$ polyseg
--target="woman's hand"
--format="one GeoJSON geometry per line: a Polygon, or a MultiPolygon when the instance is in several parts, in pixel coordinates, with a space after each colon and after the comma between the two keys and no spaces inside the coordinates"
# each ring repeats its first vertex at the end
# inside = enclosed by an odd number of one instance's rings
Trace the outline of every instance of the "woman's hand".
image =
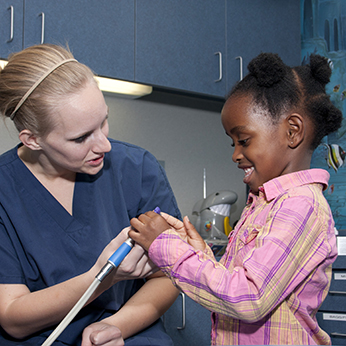
{"type": "Polygon", "coordinates": [[[121,331],[116,327],[112,325],[102,322],[97,322],[90,325],[84,329],[82,338],[82,342],[81,346],[120,346],[124,345],[124,341],[122,337],[121,331]]]}
{"type": "MultiPolygon", "coordinates": [[[[119,266],[105,280],[107,283],[108,288],[117,282],[124,280],[143,278],[155,273],[158,269],[150,260],[146,252],[139,244],[135,244],[135,245],[119,266]]],[[[112,255],[127,238],[130,227],[122,229],[121,233],[108,244],[102,252],[92,269],[94,276],[96,276],[112,255]]]]}

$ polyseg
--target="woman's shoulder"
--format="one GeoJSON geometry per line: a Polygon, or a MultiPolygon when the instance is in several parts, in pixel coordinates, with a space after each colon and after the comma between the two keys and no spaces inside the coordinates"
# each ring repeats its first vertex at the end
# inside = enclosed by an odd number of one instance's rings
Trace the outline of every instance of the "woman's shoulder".
{"type": "Polygon", "coordinates": [[[112,148],[110,152],[106,154],[106,158],[112,162],[118,164],[122,162],[131,162],[137,165],[142,164],[147,161],[156,162],[156,158],[146,149],[136,145],[122,141],[111,139],[109,139],[112,148]]]}
{"type": "Polygon", "coordinates": [[[18,163],[19,158],[17,152],[18,146],[15,147],[7,151],[0,155],[0,171],[1,173],[4,169],[8,169],[8,166],[12,164],[16,164],[17,161],[18,163]]]}

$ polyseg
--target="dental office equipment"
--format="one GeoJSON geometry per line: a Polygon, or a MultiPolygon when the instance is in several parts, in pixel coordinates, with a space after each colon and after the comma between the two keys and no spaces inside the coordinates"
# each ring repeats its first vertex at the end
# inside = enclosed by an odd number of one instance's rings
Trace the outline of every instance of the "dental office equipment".
{"type": "MultiPolygon", "coordinates": [[[[130,251],[134,245],[134,241],[130,238],[128,238],[113,254],[108,260],[104,266],[96,276],[94,280],[86,291],[70,311],[55,329],[41,346],[50,346],[63,331],[83,307],[88,300],[102,281],[112,272],[114,268],[118,267],[123,260],[130,251]]],[[[159,215],[161,211],[159,207],[157,207],[153,210],[159,215]]]]}

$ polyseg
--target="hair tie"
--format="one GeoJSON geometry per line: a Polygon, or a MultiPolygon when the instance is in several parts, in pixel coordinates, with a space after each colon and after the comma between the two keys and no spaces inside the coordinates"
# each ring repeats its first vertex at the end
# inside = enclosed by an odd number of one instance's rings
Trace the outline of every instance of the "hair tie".
{"type": "Polygon", "coordinates": [[[54,71],[63,64],[74,61],[75,62],[79,62],[75,59],[71,58],[72,59],[67,59],[62,61],[56,65],[54,66],[39,78],[25,94],[18,103],[14,110],[10,115],[10,119],[13,120],[18,110],[27,99],[43,80],[46,78],[54,71]]]}

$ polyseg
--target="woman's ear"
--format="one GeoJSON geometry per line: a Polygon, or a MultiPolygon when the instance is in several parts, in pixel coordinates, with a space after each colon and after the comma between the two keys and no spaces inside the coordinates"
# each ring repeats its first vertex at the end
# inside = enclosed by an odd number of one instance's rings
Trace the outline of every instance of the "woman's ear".
{"type": "Polygon", "coordinates": [[[24,129],[19,134],[19,138],[22,143],[27,147],[32,150],[40,150],[41,148],[40,143],[39,145],[38,137],[31,132],[30,130],[24,129]]]}
{"type": "Polygon", "coordinates": [[[305,128],[304,119],[300,114],[296,113],[291,113],[286,119],[288,127],[287,131],[288,145],[290,148],[294,148],[299,146],[303,141],[305,137],[305,128]]]}

